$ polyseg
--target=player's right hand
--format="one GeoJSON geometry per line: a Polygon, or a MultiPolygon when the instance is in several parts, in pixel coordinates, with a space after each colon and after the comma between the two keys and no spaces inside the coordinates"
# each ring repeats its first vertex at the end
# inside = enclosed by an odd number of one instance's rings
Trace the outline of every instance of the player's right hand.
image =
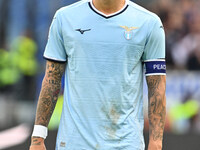
{"type": "Polygon", "coordinates": [[[31,141],[31,145],[29,149],[30,150],[46,150],[46,148],[44,143],[44,139],[39,137],[32,137],[31,141]]]}

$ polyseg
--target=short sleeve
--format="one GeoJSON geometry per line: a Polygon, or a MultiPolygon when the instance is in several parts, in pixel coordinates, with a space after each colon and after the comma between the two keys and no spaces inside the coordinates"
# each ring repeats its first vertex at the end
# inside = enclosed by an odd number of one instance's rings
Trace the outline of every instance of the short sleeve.
{"type": "Polygon", "coordinates": [[[166,75],[166,71],[165,56],[165,34],[163,26],[159,18],[157,16],[155,20],[154,18],[154,23],[151,24],[154,25],[150,28],[152,29],[147,39],[142,59],[144,63],[145,70],[145,74],[146,76],[153,75],[166,75]]]}
{"type": "Polygon", "coordinates": [[[57,11],[54,17],[50,27],[48,40],[44,53],[44,58],[55,61],[65,62],[66,60],[67,55],[65,49],[63,39],[62,32],[61,23],[60,19],[59,14],[57,11]]]}
{"type": "Polygon", "coordinates": [[[154,18],[154,23],[152,23],[153,27],[148,27],[152,29],[147,39],[144,51],[142,58],[143,62],[156,59],[165,59],[165,35],[163,26],[159,18],[157,17],[156,16],[156,21],[154,18]]]}

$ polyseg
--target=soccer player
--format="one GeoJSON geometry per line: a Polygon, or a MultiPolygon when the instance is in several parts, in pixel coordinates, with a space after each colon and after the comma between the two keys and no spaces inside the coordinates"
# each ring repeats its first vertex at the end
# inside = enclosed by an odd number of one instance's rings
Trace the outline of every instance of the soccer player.
{"type": "Polygon", "coordinates": [[[57,137],[56,150],[144,150],[143,127],[144,122],[143,115],[143,65],[145,68],[145,73],[148,87],[149,111],[149,141],[148,150],[161,150],[165,120],[165,113],[166,109],[165,98],[165,74],[166,70],[165,61],[165,39],[163,27],[159,17],[134,3],[128,0],[83,0],[76,3],[60,9],[56,13],[50,28],[49,37],[44,56],[47,60],[45,77],[44,77],[38,103],[35,122],[30,150],[45,150],[44,141],[47,135],[47,127],[55,106],[59,94],[62,74],[65,72],[65,85],[63,109],[57,137]]]}

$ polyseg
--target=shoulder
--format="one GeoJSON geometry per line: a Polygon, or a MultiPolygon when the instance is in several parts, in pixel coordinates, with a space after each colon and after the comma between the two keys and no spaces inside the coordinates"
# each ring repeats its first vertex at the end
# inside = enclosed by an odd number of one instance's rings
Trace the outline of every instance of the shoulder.
{"type": "Polygon", "coordinates": [[[148,10],[141,6],[140,6],[137,4],[131,1],[129,1],[129,3],[130,9],[134,12],[132,13],[137,13],[138,16],[146,20],[146,21],[150,21],[152,23],[160,22],[160,19],[157,14],[154,13],[148,10]]]}

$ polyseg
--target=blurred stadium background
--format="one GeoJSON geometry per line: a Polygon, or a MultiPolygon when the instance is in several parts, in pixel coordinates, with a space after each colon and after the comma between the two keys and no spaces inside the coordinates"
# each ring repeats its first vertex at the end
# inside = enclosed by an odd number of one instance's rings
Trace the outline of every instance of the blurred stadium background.
{"type": "MultiPolygon", "coordinates": [[[[28,149],[30,142],[30,137],[34,121],[37,98],[40,90],[41,83],[44,73],[45,61],[42,56],[47,41],[48,31],[52,18],[56,10],[61,7],[77,1],[78,0],[0,0],[0,149],[7,150],[23,150],[28,149]]],[[[166,33],[167,76],[167,115],[164,139],[164,150],[200,150],[200,113],[199,109],[200,99],[200,0],[135,0],[135,2],[154,12],[159,15],[164,25],[166,33]]],[[[56,133],[62,106],[62,95],[58,101],[57,107],[49,126],[49,135],[46,141],[47,149],[54,150],[56,133]]],[[[145,137],[147,143],[148,141],[148,121],[146,117],[147,111],[147,89],[145,85],[144,92],[145,114],[145,137]]]]}

